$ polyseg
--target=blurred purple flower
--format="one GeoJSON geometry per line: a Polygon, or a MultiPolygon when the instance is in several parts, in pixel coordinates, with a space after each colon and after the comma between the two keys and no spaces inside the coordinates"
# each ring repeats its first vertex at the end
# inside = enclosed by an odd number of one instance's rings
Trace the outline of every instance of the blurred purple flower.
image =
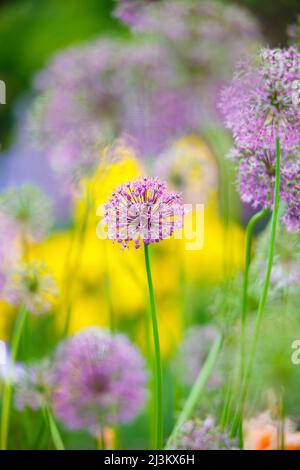
{"type": "Polygon", "coordinates": [[[101,38],[79,46],[67,49],[55,56],[34,81],[38,96],[30,115],[28,128],[33,139],[41,148],[63,180],[74,180],[75,185],[82,174],[96,165],[100,158],[97,143],[109,143],[117,137],[129,136],[139,154],[143,157],[153,157],[174,140],[189,132],[198,131],[202,121],[216,117],[215,102],[218,88],[229,78],[234,62],[252,48],[259,37],[258,27],[253,18],[238,8],[220,5],[216,2],[186,2],[178,0],[170,2],[150,2],[146,12],[143,3],[134,1],[129,8],[133,15],[141,15],[142,24],[150,22],[152,35],[151,40],[144,34],[147,28],[141,28],[126,41],[113,38],[101,38]]]}
{"type": "Polygon", "coordinates": [[[178,435],[172,444],[168,447],[173,450],[234,450],[236,447],[236,441],[230,438],[227,434],[216,427],[215,420],[209,416],[202,422],[197,419],[184,423],[179,431],[178,435]]]}
{"type": "Polygon", "coordinates": [[[263,49],[258,56],[250,63],[244,63],[240,65],[232,81],[231,85],[224,89],[221,96],[220,108],[223,114],[227,127],[232,131],[236,145],[244,149],[256,150],[266,149],[275,151],[276,136],[280,138],[283,150],[287,152],[295,152],[299,145],[300,113],[300,54],[294,47],[287,49],[263,49]]]}
{"type": "MultiPolygon", "coordinates": [[[[231,154],[238,167],[238,173],[237,178],[239,191],[243,202],[250,203],[253,208],[268,208],[272,211],[274,194],[275,176],[275,162],[276,158],[274,152],[266,150],[248,151],[241,151],[235,148],[231,154]]],[[[300,226],[300,204],[299,200],[300,190],[300,165],[299,156],[294,157],[283,152],[281,170],[281,181],[280,198],[285,203],[283,213],[282,220],[289,231],[299,230],[300,226]]]]}
{"type": "Polygon", "coordinates": [[[53,405],[55,414],[66,426],[72,429],[87,429],[92,435],[98,435],[105,426],[132,421],[144,405],[146,393],[146,376],[144,362],[139,352],[129,341],[125,336],[121,335],[112,336],[108,333],[97,328],[87,328],[62,344],[58,349],[55,360],[53,377],[55,385],[53,396],[53,405]]]}
{"type": "Polygon", "coordinates": [[[42,192],[38,186],[31,184],[25,184],[21,186],[13,188],[8,188],[4,193],[0,194],[0,211],[3,213],[10,219],[17,229],[21,238],[25,238],[28,240],[42,240],[48,233],[53,223],[53,208],[50,199],[42,192]]]}

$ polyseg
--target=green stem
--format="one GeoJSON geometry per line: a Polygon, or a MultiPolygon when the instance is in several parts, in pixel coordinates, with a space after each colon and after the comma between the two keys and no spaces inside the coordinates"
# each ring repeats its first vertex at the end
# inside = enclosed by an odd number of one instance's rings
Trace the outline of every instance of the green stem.
{"type": "Polygon", "coordinates": [[[280,170],[281,156],[280,141],[278,137],[276,140],[276,160],[275,177],[274,200],[274,204],[271,223],[271,231],[269,249],[266,270],[263,287],[258,308],[258,311],[255,323],[253,339],[248,363],[245,372],[244,379],[237,410],[233,424],[231,435],[236,435],[237,430],[240,426],[244,405],[248,391],[249,383],[254,363],[255,355],[266,305],[274,256],[275,249],[276,233],[278,221],[280,196],[280,181],[281,183],[280,170]]]}
{"type": "Polygon", "coordinates": [[[147,276],[149,295],[153,335],[155,356],[155,384],[156,426],[156,433],[155,446],[158,450],[162,449],[163,443],[163,418],[162,395],[162,370],[160,352],[160,347],[158,326],[154,293],[151,271],[149,255],[149,249],[148,245],[144,244],[145,263],[147,276]]]}
{"type": "Polygon", "coordinates": [[[222,337],[223,336],[219,335],[214,342],[205,362],[193,387],[181,413],[180,414],[172,432],[168,440],[167,449],[173,443],[181,427],[192,415],[196,407],[199,403],[201,395],[206,385],[215,364],[222,345],[222,337]]]}
{"type": "MultiPolygon", "coordinates": [[[[7,450],[8,435],[10,416],[11,403],[12,393],[12,383],[11,378],[9,375],[6,380],[4,385],[2,402],[1,423],[1,450],[7,450]]],[[[9,367],[8,373],[10,374],[17,356],[21,337],[24,327],[27,315],[27,309],[23,306],[22,306],[17,317],[13,333],[11,344],[11,353],[12,363],[9,367]]]]}
{"type": "Polygon", "coordinates": [[[251,260],[251,253],[252,241],[254,229],[257,223],[265,217],[269,213],[268,209],[264,209],[257,213],[249,220],[246,231],[245,248],[245,265],[243,282],[242,297],[241,327],[241,362],[242,366],[244,365],[245,355],[245,350],[244,345],[245,341],[245,330],[247,314],[248,298],[249,271],[251,260]]]}
{"type": "Polygon", "coordinates": [[[244,370],[245,372],[246,354],[246,325],[248,302],[248,295],[249,275],[251,259],[251,253],[253,234],[256,224],[260,221],[269,213],[268,209],[264,209],[257,213],[249,220],[246,231],[245,248],[245,264],[243,281],[242,296],[241,326],[240,355],[240,375],[239,373],[240,384],[242,385],[244,370]]]}
{"type": "Polygon", "coordinates": [[[44,409],[45,411],[46,419],[48,423],[49,428],[52,440],[56,450],[65,450],[65,448],[59,431],[50,409],[47,405],[44,409]]]}

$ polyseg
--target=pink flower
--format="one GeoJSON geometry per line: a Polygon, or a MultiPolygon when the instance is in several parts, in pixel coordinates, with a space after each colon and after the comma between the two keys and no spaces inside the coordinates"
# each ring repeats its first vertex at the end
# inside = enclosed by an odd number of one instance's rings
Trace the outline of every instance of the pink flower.
{"type": "Polygon", "coordinates": [[[156,178],[144,177],[132,182],[127,183],[122,185],[113,193],[111,198],[105,206],[106,212],[104,218],[108,228],[108,238],[122,244],[123,248],[128,247],[129,241],[135,241],[135,247],[139,249],[141,241],[146,244],[157,242],[172,236],[174,232],[183,227],[183,221],[184,209],[181,197],[179,194],[168,192],[166,184],[156,178]]]}

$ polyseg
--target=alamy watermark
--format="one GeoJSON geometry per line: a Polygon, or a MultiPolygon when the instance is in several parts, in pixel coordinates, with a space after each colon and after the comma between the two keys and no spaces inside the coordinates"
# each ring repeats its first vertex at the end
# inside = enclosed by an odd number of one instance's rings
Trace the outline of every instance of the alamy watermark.
{"type": "Polygon", "coordinates": [[[291,347],[293,350],[291,357],[291,361],[293,365],[299,365],[300,363],[300,340],[294,340],[292,344],[291,343],[291,347]]]}
{"type": "Polygon", "coordinates": [[[4,81],[0,80],[0,104],[5,105],[6,103],[6,85],[4,81]]]}
{"type": "Polygon", "coordinates": [[[140,205],[137,211],[132,207],[128,208],[128,213],[120,214],[116,215],[116,219],[107,227],[106,223],[103,218],[105,211],[104,205],[99,206],[96,213],[101,219],[96,228],[96,234],[99,239],[103,239],[112,238],[120,240],[125,240],[134,239],[135,235],[145,239],[149,238],[154,239],[159,239],[159,232],[163,233],[163,239],[173,238],[176,240],[185,240],[185,249],[188,251],[196,251],[201,250],[204,246],[204,204],[184,204],[184,209],[182,217],[182,228],[176,229],[176,227],[168,234],[170,224],[162,222],[160,226],[160,212],[155,210],[151,214],[151,224],[149,225],[144,215],[147,211],[149,214],[149,206],[145,205],[145,211],[140,205]],[[118,229],[122,225],[122,232],[118,229]]]}

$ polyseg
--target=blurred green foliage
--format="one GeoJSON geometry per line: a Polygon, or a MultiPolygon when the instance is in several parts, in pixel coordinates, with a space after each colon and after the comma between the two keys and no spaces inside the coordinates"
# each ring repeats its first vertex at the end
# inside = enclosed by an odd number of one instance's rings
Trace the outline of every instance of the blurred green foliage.
{"type": "Polygon", "coordinates": [[[60,49],[108,31],[114,31],[120,28],[119,22],[112,17],[113,0],[70,0],[66,1],[56,0],[19,0],[11,2],[5,2],[0,7],[0,78],[6,82],[7,90],[7,106],[0,107],[0,141],[6,143],[12,127],[12,110],[19,95],[30,86],[32,75],[45,64],[51,54],[60,49]]]}

